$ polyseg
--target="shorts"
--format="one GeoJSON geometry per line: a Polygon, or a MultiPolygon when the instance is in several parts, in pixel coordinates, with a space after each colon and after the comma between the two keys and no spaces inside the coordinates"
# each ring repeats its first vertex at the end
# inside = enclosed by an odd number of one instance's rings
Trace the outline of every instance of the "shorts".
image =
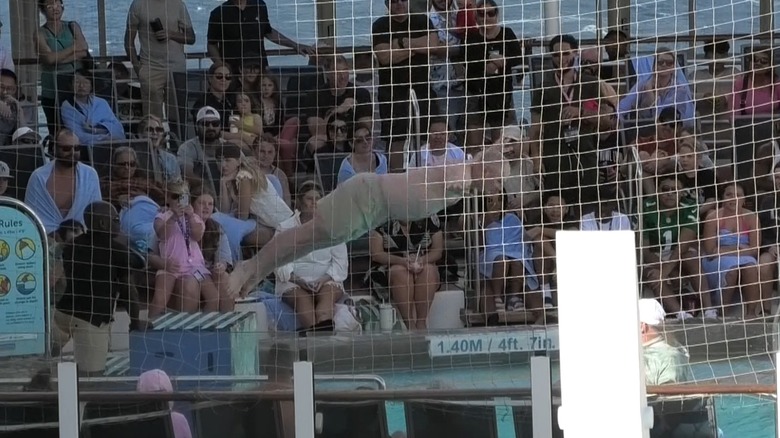
{"type": "Polygon", "coordinates": [[[55,309],[53,315],[54,329],[59,333],[53,333],[53,337],[60,345],[64,346],[68,339],[73,338],[75,360],[80,371],[93,373],[103,371],[105,367],[109,348],[110,336],[110,323],[104,323],[98,327],[89,322],[55,309]]]}
{"type": "Polygon", "coordinates": [[[372,173],[359,173],[340,185],[333,191],[318,202],[316,215],[321,222],[316,232],[324,231],[330,234],[331,245],[349,242],[358,238],[389,220],[389,214],[386,197],[381,187],[380,176],[372,173]]]}
{"type": "MultiPolygon", "coordinates": [[[[296,284],[291,282],[284,282],[282,283],[277,283],[275,287],[275,292],[277,296],[282,297],[287,294],[300,287],[296,284]]],[[[344,293],[345,291],[343,283],[334,281],[330,281],[325,283],[321,286],[329,285],[333,286],[337,289],[344,293]]]]}

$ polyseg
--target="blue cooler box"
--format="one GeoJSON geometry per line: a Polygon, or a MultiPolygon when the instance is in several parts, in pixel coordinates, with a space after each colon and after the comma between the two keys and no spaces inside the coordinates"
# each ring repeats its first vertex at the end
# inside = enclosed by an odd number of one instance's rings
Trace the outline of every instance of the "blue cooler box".
{"type": "Polygon", "coordinates": [[[225,313],[168,313],[153,321],[153,330],[130,332],[129,346],[130,352],[129,375],[138,375],[151,369],[161,369],[171,376],[201,377],[199,380],[179,381],[176,386],[179,390],[190,388],[209,389],[241,386],[246,387],[248,382],[234,384],[228,381],[208,379],[214,376],[257,376],[259,372],[258,337],[254,312],[245,311],[225,313]]]}

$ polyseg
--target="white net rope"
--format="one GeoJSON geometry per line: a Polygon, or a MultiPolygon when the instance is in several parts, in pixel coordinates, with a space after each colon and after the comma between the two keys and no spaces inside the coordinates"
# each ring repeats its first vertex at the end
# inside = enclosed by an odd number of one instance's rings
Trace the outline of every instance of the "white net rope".
{"type": "MultiPolygon", "coordinates": [[[[658,1],[609,10],[606,2],[561,2],[559,21],[546,16],[545,4],[483,1],[379,2],[268,2],[267,6],[138,0],[106,12],[105,46],[114,60],[94,59],[101,45],[98,19],[91,5],[40,1],[41,28],[35,32],[39,64],[19,63],[16,75],[0,73],[8,114],[0,106],[0,130],[11,119],[0,156],[13,174],[6,195],[29,201],[51,232],[61,229],[55,263],[58,296],[54,325],[73,336],[73,316],[101,325],[111,318],[115,295],[133,314],[138,306],[155,325],[160,351],[134,358],[132,349],[155,350],[151,336],[130,335],[130,357],[105,353],[106,329],[87,342],[98,370],[106,363],[118,373],[177,362],[185,375],[222,374],[256,375],[265,364],[286,369],[304,352],[323,374],[386,374],[398,386],[511,387],[528,376],[527,353],[557,350],[555,232],[563,229],[637,231],[639,294],[662,301],[668,316],[667,334],[689,348],[695,382],[768,383],[774,366],[767,358],[778,278],[778,152],[775,119],[780,103],[774,40],[761,23],[772,23],[755,1],[695,2],[658,1]],[[119,274],[89,274],[88,267],[111,267],[98,247],[83,212],[92,193],[76,191],[98,190],[100,198],[112,204],[131,251],[119,274]],[[198,366],[189,354],[204,347],[198,337],[166,338],[197,327],[222,330],[228,336],[210,347],[226,361],[198,366]],[[242,261],[254,258],[272,277],[249,279],[256,302],[236,304],[229,278],[248,271],[242,261]],[[373,335],[299,344],[295,332],[330,332],[334,327],[373,335]],[[68,179],[67,162],[82,161],[93,188],[68,179]],[[50,137],[44,153],[31,133],[12,134],[22,124],[50,137]],[[504,159],[463,167],[493,147],[504,159]],[[507,335],[485,335],[471,326],[512,326],[507,335]],[[90,229],[82,237],[67,234],[70,218],[90,229]],[[501,193],[491,193],[500,164],[506,166],[501,193]],[[261,347],[239,334],[249,331],[264,331],[261,347]],[[378,334],[385,330],[416,334],[389,341],[378,334]],[[452,175],[470,175],[469,184],[452,184],[452,175]],[[612,16],[623,17],[622,28],[608,26],[612,16]],[[456,335],[437,335],[442,329],[463,329],[456,335]],[[40,178],[43,167],[59,180],[40,178]],[[299,225],[297,234],[275,230],[299,225]],[[266,317],[254,317],[262,300],[266,317]],[[322,25],[332,10],[333,26],[322,25]]],[[[374,386],[371,376],[349,383],[374,386]]],[[[745,398],[739,406],[767,403],[745,398]]]]}

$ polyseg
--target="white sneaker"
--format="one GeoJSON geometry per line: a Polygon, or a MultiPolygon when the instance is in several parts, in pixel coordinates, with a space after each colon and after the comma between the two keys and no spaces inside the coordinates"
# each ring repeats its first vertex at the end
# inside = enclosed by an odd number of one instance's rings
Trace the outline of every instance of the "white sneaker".
{"type": "Polygon", "coordinates": [[[689,313],[684,311],[681,311],[677,313],[677,319],[679,320],[683,320],[692,319],[693,317],[693,315],[689,313]]]}
{"type": "Polygon", "coordinates": [[[709,309],[704,311],[704,318],[707,319],[719,319],[717,310],[713,309],[709,309]]]}

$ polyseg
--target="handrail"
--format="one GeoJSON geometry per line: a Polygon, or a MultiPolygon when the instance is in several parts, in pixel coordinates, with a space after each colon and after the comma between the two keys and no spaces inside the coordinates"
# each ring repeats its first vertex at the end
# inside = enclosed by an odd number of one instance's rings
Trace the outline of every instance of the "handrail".
{"type": "MultiPolygon", "coordinates": [[[[197,382],[201,381],[242,383],[247,382],[264,382],[268,380],[268,375],[259,375],[255,376],[170,376],[171,382],[197,382]]],[[[314,374],[314,381],[370,381],[377,384],[378,389],[382,390],[386,390],[387,386],[386,382],[381,376],[370,374],[314,374]]],[[[79,378],[79,383],[134,383],[138,380],[138,376],[103,376],[101,377],[85,377],[79,378]]],[[[0,379],[0,384],[25,384],[29,382],[29,378],[11,378],[7,379],[0,379]]],[[[51,382],[56,383],[59,379],[56,377],[52,377],[51,382]]]]}
{"type": "MultiPolygon", "coordinates": [[[[722,39],[730,39],[736,41],[747,41],[757,37],[769,39],[780,39],[780,31],[763,34],[740,33],[726,34],[686,35],[673,35],[638,37],[632,38],[627,41],[628,44],[690,43],[700,41],[710,41],[715,38],[722,39]]],[[[319,56],[337,53],[341,54],[358,53],[372,53],[372,47],[367,45],[356,45],[358,46],[317,47],[317,52],[319,56]]],[[[128,62],[129,58],[125,55],[111,55],[107,56],[93,56],[93,60],[98,63],[107,62],[128,62]]],[[[294,50],[286,48],[282,49],[266,49],[266,57],[291,56],[300,54],[294,50]]],[[[546,40],[535,38],[529,38],[523,40],[527,47],[537,48],[546,46],[546,40]]],[[[38,64],[39,60],[36,56],[29,58],[14,58],[15,65],[33,65],[38,64]]],[[[207,52],[185,52],[186,60],[210,58],[207,52]]],[[[598,39],[590,38],[580,40],[580,46],[596,45],[600,42],[598,39]]]]}
{"type": "MultiPolygon", "coordinates": [[[[445,389],[414,389],[371,391],[337,391],[317,392],[316,401],[382,401],[427,399],[448,400],[493,399],[497,397],[531,397],[532,388],[520,388],[445,389]]],[[[79,393],[79,399],[84,402],[199,401],[293,401],[293,390],[265,391],[207,391],[156,393],[93,391],[84,391],[79,393]]],[[[776,384],[736,384],[732,385],[714,384],[672,384],[674,385],[647,386],[646,391],[648,395],[674,396],[685,395],[740,395],[745,394],[774,396],[776,392],[776,384]]],[[[0,392],[0,403],[15,402],[55,402],[59,399],[57,391],[45,392],[0,392]]],[[[561,396],[560,386],[552,388],[553,395],[561,396]]]]}

